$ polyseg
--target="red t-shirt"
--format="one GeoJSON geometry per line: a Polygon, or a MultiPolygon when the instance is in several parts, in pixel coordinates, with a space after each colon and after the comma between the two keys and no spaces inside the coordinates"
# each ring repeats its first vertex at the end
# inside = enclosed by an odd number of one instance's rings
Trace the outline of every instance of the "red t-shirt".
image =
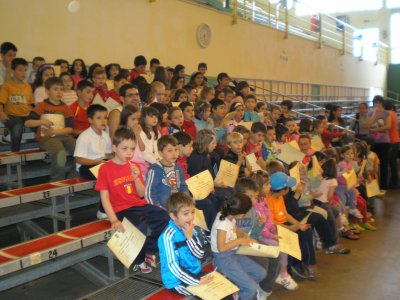
{"type": "Polygon", "coordinates": [[[254,144],[249,141],[248,141],[245,146],[244,149],[246,154],[249,154],[253,153],[254,148],[259,147],[260,147],[260,150],[256,152],[255,151],[255,156],[258,158],[262,157],[262,151],[260,146],[262,145],[259,143],[254,144]]]}
{"type": "Polygon", "coordinates": [[[192,121],[188,121],[184,120],[184,122],[182,126],[182,129],[191,136],[194,141],[196,137],[196,127],[194,122],[192,121]]]}
{"type": "Polygon", "coordinates": [[[132,69],[130,75],[130,80],[134,79],[140,76],[142,76],[142,74],[135,69],[132,69]]]}
{"type": "MultiPolygon", "coordinates": [[[[135,206],[143,206],[147,204],[147,201],[139,197],[136,190],[133,176],[131,172],[129,162],[123,165],[117,164],[111,160],[100,166],[99,173],[96,184],[95,191],[108,190],[110,202],[113,208],[115,213],[129,208],[135,206]]],[[[139,180],[143,183],[145,183],[142,176],[140,173],[139,180]]],[[[134,163],[139,168],[138,164],[134,163]]]]}
{"type": "Polygon", "coordinates": [[[123,104],[123,101],[122,101],[120,96],[118,94],[114,89],[110,90],[108,92],[108,97],[110,97],[116,101],[121,104],[123,104]]]}
{"type": "Polygon", "coordinates": [[[78,130],[83,131],[90,127],[90,123],[89,123],[86,111],[87,108],[85,108],[81,107],[78,103],[78,101],[74,101],[69,107],[71,109],[73,116],[74,129],[78,130]]]}

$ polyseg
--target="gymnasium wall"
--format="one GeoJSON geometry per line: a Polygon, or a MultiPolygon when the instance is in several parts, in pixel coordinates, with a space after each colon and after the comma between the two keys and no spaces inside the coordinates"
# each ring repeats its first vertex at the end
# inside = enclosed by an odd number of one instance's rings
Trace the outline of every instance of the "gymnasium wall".
{"type": "Polygon", "coordinates": [[[0,41],[13,41],[20,50],[19,55],[30,60],[37,55],[43,56],[49,61],[59,58],[65,58],[71,61],[77,57],[81,57],[89,64],[96,62],[102,63],[119,62],[125,67],[131,67],[133,59],[137,54],[144,54],[147,58],[158,57],[164,65],[185,64],[188,74],[195,70],[199,61],[208,62],[210,75],[214,75],[223,70],[236,77],[282,80],[321,84],[329,84],[362,87],[385,87],[387,67],[360,60],[349,55],[341,55],[339,51],[328,47],[319,50],[316,44],[294,36],[284,39],[283,33],[248,21],[239,20],[237,25],[231,25],[231,16],[187,1],[175,0],[157,0],[151,4],[149,0],[80,0],[80,10],[72,14],[66,9],[70,0],[0,0],[0,19],[3,26],[0,26],[0,41]],[[206,23],[212,28],[212,41],[207,49],[200,48],[196,41],[196,29],[200,23],[206,23]]]}

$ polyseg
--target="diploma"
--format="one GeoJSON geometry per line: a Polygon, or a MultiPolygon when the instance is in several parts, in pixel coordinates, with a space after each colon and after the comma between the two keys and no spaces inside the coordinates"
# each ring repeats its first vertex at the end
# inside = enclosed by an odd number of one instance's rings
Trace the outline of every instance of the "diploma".
{"type": "Polygon", "coordinates": [[[288,144],[297,150],[300,151],[300,149],[298,145],[297,141],[294,140],[288,143],[286,144],[288,144]]]}
{"type": "MultiPolygon", "coordinates": [[[[48,120],[52,122],[53,123],[50,128],[55,129],[64,129],[65,127],[65,118],[63,114],[43,114],[40,119],[43,120],[48,120]]],[[[42,125],[41,128],[41,136],[44,136],[45,131],[48,129],[47,127],[42,125]]]]}
{"type": "Polygon", "coordinates": [[[320,151],[324,149],[325,147],[320,136],[316,135],[314,135],[311,140],[311,148],[315,150],[316,151],[320,151]]]}
{"type": "Polygon", "coordinates": [[[214,189],[214,184],[212,176],[208,169],[204,171],[194,176],[193,176],[186,180],[186,183],[189,189],[189,190],[192,194],[194,200],[201,200],[207,197],[214,189]]]}
{"type": "Polygon", "coordinates": [[[367,182],[366,185],[366,190],[368,198],[376,196],[379,196],[381,193],[379,185],[377,181],[375,179],[370,182],[367,182]]]}
{"type": "Polygon", "coordinates": [[[204,300],[213,300],[222,299],[239,291],[239,288],[218,272],[213,272],[213,280],[209,283],[196,286],[187,286],[187,290],[193,294],[204,300]]]}
{"type": "Polygon", "coordinates": [[[244,126],[246,128],[251,131],[251,127],[253,123],[254,122],[248,121],[250,122],[241,121],[241,122],[236,125],[239,125],[244,126]]]}
{"type": "Polygon", "coordinates": [[[238,178],[239,170],[239,166],[236,165],[229,162],[225,160],[221,160],[220,167],[219,165],[219,170],[214,181],[214,182],[219,183],[221,183],[226,186],[230,187],[234,187],[238,178]]]}
{"type": "Polygon", "coordinates": [[[120,261],[126,268],[129,268],[138,255],[142,248],[146,240],[146,236],[141,232],[131,223],[124,217],[122,223],[126,232],[115,232],[111,238],[108,242],[107,245],[113,253],[120,261]]]}
{"type": "Polygon", "coordinates": [[[357,177],[355,172],[353,168],[350,172],[346,172],[342,174],[345,179],[347,184],[347,188],[350,189],[357,185],[357,177]]]}
{"type": "Polygon", "coordinates": [[[305,155],[305,154],[300,151],[292,143],[284,143],[281,149],[281,153],[278,154],[277,158],[282,161],[288,165],[294,161],[296,161],[300,162],[304,159],[305,155]]]}
{"type": "Polygon", "coordinates": [[[100,167],[105,163],[101,163],[101,164],[96,165],[89,169],[92,174],[97,178],[98,178],[99,171],[100,167]]]}
{"type": "Polygon", "coordinates": [[[180,103],[181,102],[170,102],[173,108],[174,107],[179,107],[180,103]]]}
{"type": "Polygon", "coordinates": [[[257,159],[254,153],[252,153],[246,156],[246,160],[247,164],[251,167],[251,171],[254,172],[261,170],[263,170],[262,169],[258,163],[257,164],[257,159]]]}
{"type": "Polygon", "coordinates": [[[300,260],[302,259],[302,256],[299,244],[298,234],[282,226],[278,225],[277,227],[279,239],[279,245],[280,251],[287,254],[300,260]]]}
{"type": "Polygon", "coordinates": [[[312,157],[312,168],[311,172],[312,174],[312,178],[314,178],[318,176],[322,175],[322,169],[319,164],[317,157],[314,154],[312,157]]]}
{"type": "Polygon", "coordinates": [[[194,224],[195,225],[205,230],[206,231],[210,231],[206,223],[203,211],[196,208],[195,207],[195,211],[194,224]]]}
{"type": "Polygon", "coordinates": [[[294,191],[297,189],[298,183],[299,185],[301,180],[300,171],[300,167],[298,162],[293,168],[291,168],[289,172],[290,176],[296,179],[296,185],[292,187],[293,192],[294,191]]]}
{"type": "Polygon", "coordinates": [[[276,258],[280,255],[279,254],[280,251],[278,246],[272,246],[264,245],[256,243],[254,243],[248,246],[240,246],[236,252],[236,254],[254,256],[267,257],[276,258]]]}
{"type": "Polygon", "coordinates": [[[103,103],[102,105],[108,109],[106,110],[110,113],[113,110],[121,106],[121,104],[117,102],[117,101],[110,97],[104,102],[103,103]]]}

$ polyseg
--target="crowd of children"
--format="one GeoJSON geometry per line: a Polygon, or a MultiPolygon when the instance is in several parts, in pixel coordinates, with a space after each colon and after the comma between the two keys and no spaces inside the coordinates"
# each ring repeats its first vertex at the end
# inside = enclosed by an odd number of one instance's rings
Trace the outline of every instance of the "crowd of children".
{"type": "MultiPolygon", "coordinates": [[[[239,299],[266,299],[271,293],[275,282],[292,291],[299,287],[294,277],[317,280],[318,272],[315,251],[319,249],[328,254],[347,254],[351,250],[339,247],[339,236],[357,241],[362,230],[377,230],[372,224],[373,202],[366,192],[366,185],[375,180],[379,182],[379,157],[371,150],[375,141],[367,136],[343,146],[340,139],[349,137],[336,110],[330,121],[338,127],[328,124],[327,116],[321,115],[312,120],[298,120],[291,110],[294,104],[289,100],[274,104],[258,101],[247,82],[235,82],[225,73],[219,73],[216,89],[209,86],[206,76],[207,64],[201,63],[189,82],[185,85],[184,66],[178,65],[174,68],[163,67],[158,59],[152,59],[148,73],[146,57],[135,57],[133,70],[129,71],[114,63],[104,66],[93,64],[88,71],[82,58],[74,60],[70,68],[67,60],[59,59],[54,63],[62,72],[56,77],[55,68],[40,57],[34,60],[32,72],[28,74],[28,61],[16,57],[17,49],[11,42],[1,44],[0,119],[10,131],[12,151],[19,151],[24,127],[37,128],[37,138],[40,148],[50,152],[52,181],[68,177],[67,156],[75,157],[76,170],[81,176],[94,179],[89,169],[101,163],[95,189],[100,192],[101,202],[98,217],[107,217],[115,230],[123,231],[122,219],[127,218],[144,233],[152,231],[134,264],[145,274],[157,266],[156,257],[159,252],[163,282],[168,289],[189,296],[188,286],[212,282],[212,275],[202,275],[201,266],[205,244],[210,243],[214,266],[240,288],[239,299]],[[300,261],[282,252],[278,259],[249,257],[236,254],[238,246],[256,243],[278,246],[277,224],[298,234],[302,257],[300,261]],[[185,180],[207,170],[215,180],[222,159],[239,166],[238,180],[234,188],[227,186],[223,179],[215,181],[213,192],[203,199],[193,201],[185,180]],[[278,159],[286,142],[297,146],[305,159],[287,164],[278,159]],[[210,232],[205,233],[193,225],[195,208],[202,210],[210,232]],[[295,168],[299,171],[299,179],[288,176],[295,168]],[[349,174],[355,175],[355,182],[350,185],[349,174]],[[252,165],[248,156],[256,156],[252,165]]],[[[377,116],[375,112],[362,125],[371,127],[377,116]]],[[[379,132],[387,130],[381,126],[379,132]]]]}

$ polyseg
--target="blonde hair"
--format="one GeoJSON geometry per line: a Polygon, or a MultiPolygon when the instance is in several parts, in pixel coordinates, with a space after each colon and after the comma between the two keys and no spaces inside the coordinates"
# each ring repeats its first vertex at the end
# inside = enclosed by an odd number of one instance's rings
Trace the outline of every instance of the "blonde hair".
{"type": "Polygon", "coordinates": [[[234,142],[239,141],[243,141],[243,137],[242,134],[241,134],[237,132],[232,132],[227,135],[226,143],[228,144],[228,145],[234,142]]]}
{"type": "Polygon", "coordinates": [[[158,91],[160,89],[165,89],[165,85],[161,82],[159,81],[155,81],[151,83],[151,87],[154,89],[158,91]]]}

